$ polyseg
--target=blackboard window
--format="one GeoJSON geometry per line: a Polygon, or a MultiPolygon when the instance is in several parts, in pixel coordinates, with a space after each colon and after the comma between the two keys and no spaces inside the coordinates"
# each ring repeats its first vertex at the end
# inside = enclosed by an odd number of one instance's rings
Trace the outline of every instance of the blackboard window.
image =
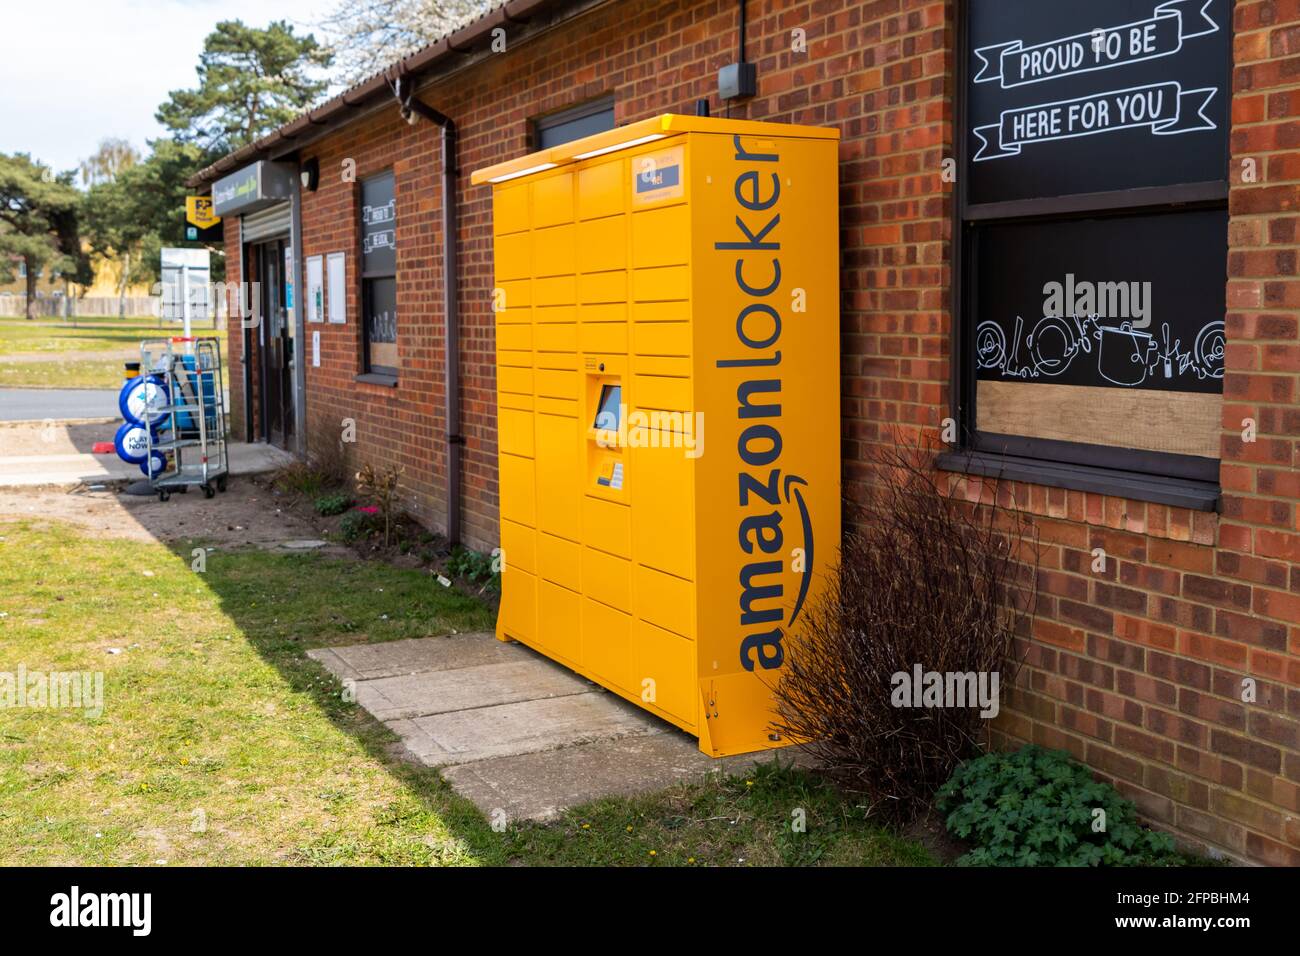
{"type": "Polygon", "coordinates": [[[975,469],[1133,497],[1210,507],[1217,495],[1225,347],[1232,0],[972,0],[962,6],[957,185],[957,343],[953,395],[965,461],[975,469]]]}
{"type": "Polygon", "coordinates": [[[396,377],[398,373],[396,267],[396,215],[394,174],[387,172],[362,181],[360,214],[362,331],[364,355],[364,368],[367,373],[396,377]]]}

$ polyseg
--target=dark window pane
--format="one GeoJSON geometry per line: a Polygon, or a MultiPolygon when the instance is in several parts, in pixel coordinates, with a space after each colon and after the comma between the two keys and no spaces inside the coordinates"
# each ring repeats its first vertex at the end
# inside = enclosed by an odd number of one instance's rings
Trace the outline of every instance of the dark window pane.
{"type": "Polygon", "coordinates": [[[613,100],[606,99],[601,101],[538,120],[536,124],[538,149],[544,149],[615,128],[613,100]]]}
{"type": "Polygon", "coordinates": [[[397,335],[397,303],[395,278],[363,279],[364,323],[367,346],[368,369],[372,371],[389,371],[396,373],[398,366],[397,335]]]}

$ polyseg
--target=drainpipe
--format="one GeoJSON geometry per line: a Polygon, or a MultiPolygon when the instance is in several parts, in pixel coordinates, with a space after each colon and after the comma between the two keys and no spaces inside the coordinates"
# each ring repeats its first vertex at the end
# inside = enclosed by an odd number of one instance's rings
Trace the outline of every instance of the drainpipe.
{"type": "Polygon", "coordinates": [[[459,396],[459,342],[457,257],[458,241],[456,191],[457,162],[456,157],[456,127],[453,119],[415,98],[413,89],[403,93],[401,76],[390,84],[400,105],[402,117],[413,126],[419,116],[439,126],[441,151],[441,201],[443,248],[443,326],[446,360],[445,414],[447,453],[447,499],[446,536],[451,546],[461,543],[461,480],[462,450],[466,440],[461,433],[461,412],[459,396]]]}

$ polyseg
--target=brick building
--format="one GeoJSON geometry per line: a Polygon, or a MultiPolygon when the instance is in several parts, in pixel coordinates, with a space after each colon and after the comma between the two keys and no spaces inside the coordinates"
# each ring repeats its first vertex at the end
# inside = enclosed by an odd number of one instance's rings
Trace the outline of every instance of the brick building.
{"type": "MultiPolygon", "coordinates": [[[[227,214],[228,281],[260,277],[267,319],[255,330],[231,329],[232,419],[239,432],[305,451],[338,441],[345,419],[355,423],[354,460],[402,466],[408,499],[430,527],[448,529],[448,465],[459,455],[459,538],[479,550],[497,545],[497,517],[491,194],[468,186],[468,172],[574,136],[668,112],[692,113],[706,99],[714,115],[839,127],[840,141],[842,435],[845,494],[862,482],[870,449],[897,429],[951,446],[941,463],[955,493],[979,499],[982,475],[1000,471],[1009,500],[1033,516],[1043,543],[1038,615],[1024,673],[997,725],[1001,737],[1068,749],[1118,786],[1155,823],[1198,845],[1253,862],[1300,865],[1300,523],[1296,436],[1300,434],[1300,281],[1297,277],[1300,162],[1300,0],[1175,1],[1108,0],[1087,15],[1126,26],[1149,21],[1128,63],[1223,42],[1221,99],[1200,104],[1203,130],[1221,126],[1226,144],[1218,172],[1152,188],[1124,181],[1104,203],[1095,191],[1040,207],[1024,196],[982,202],[971,191],[1014,192],[1026,184],[977,178],[963,129],[984,95],[971,82],[971,25],[957,0],[749,0],[741,53],[741,0],[514,0],[203,172],[193,185],[214,190],[260,163],[264,186],[227,214]],[[1034,232],[1044,247],[1074,243],[1081,214],[1104,224],[1117,217],[1187,246],[1184,282],[1203,303],[1223,301],[1216,373],[1165,334],[1167,370],[1181,353],[1194,392],[1160,392],[1157,405],[1136,405],[1108,390],[1117,421],[1094,417],[1057,407],[1050,427],[1032,420],[1042,386],[975,372],[995,370],[962,315],[997,299],[1002,256],[975,257],[970,242],[996,252],[1050,220],[1061,233],[1034,232]],[[446,403],[442,127],[419,114],[404,118],[398,97],[410,94],[455,124],[457,410],[446,403]],[[757,95],[720,102],[717,71],[741,59],[756,64],[757,95]],[[364,327],[358,316],[392,303],[397,326],[364,327]]],[[[1050,137],[1030,121],[999,130],[1006,154],[1037,150],[1050,137]]],[[[1037,8],[1079,14],[1073,0],[1039,0],[1037,8]]],[[[1022,47],[1048,40],[1029,18],[1022,47]]],[[[1098,352],[1111,347],[1117,327],[1096,330],[1098,352]]],[[[1092,175],[1086,160],[1070,175],[1092,175]]]]}

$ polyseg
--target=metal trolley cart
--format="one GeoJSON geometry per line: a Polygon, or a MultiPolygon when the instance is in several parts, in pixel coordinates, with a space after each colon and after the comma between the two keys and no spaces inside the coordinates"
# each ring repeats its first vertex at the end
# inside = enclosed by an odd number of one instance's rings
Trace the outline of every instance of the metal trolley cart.
{"type": "Polygon", "coordinates": [[[146,465],[151,485],[157,492],[161,501],[167,501],[172,491],[186,492],[189,486],[197,484],[208,498],[225,491],[229,474],[220,342],[216,337],[174,337],[141,342],[142,374],[154,376],[163,386],[156,391],[157,403],[150,403],[150,427],[146,427],[146,465]]]}

